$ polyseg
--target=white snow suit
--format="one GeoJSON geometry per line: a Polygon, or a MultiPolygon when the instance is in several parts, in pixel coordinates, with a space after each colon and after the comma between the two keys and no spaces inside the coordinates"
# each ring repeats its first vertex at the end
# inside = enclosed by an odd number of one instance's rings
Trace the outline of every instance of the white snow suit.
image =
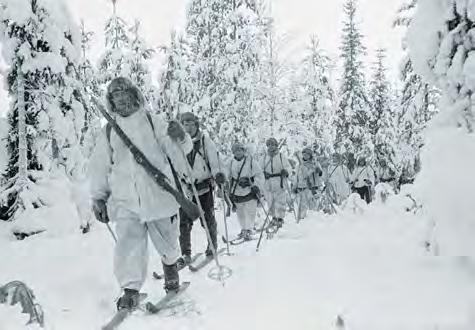
{"type": "Polygon", "coordinates": [[[295,190],[297,194],[298,209],[297,216],[299,220],[305,218],[309,209],[315,209],[316,205],[314,195],[320,191],[323,187],[323,172],[320,165],[312,160],[304,161],[299,165],[293,181],[294,192],[295,190]]]}
{"type": "Polygon", "coordinates": [[[258,162],[254,160],[252,156],[246,156],[240,160],[232,159],[228,167],[228,177],[230,180],[230,197],[236,208],[236,213],[242,230],[251,230],[254,228],[257,208],[257,198],[251,193],[251,187],[241,187],[239,184],[239,180],[245,178],[249,178],[252,183],[250,184],[258,186],[262,193],[264,190],[264,176],[258,162]]]}
{"type": "MultiPolygon", "coordinates": [[[[108,217],[114,222],[118,240],[115,248],[114,271],[121,288],[126,288],[140,290],[147,276],[148,248],[148,235],[161,257],[163,264],[173,265],[180,256],[178,237],[179,233],[179,222],[177,217],[179,206],[174,197],[159,187],[156,183],[136,161],[128,148],[114,131],[110,131],[110,142],[105,127],[98,139],[90,164],[89,172],[92,198],[96,200],[107,200],[108,217]]],[[[167,176],[171,185],[176,187],[169,159],[179,176],[183,176],[186,169],[183,154],[191,151],[192,145],[188,134],[183,141],[175,143],[166,135],[167,123],[158,116],[151,115],[153,129],[144,110],[140,110],[128,117],[115,116],[117,123],[154,166],[167,176]]]]}
{"type": "MultiPolygon", "coordinates": [[[[217,248],[217,225],[215,217],[213,187],[214,189],[214,178],[217,173],[222,171],[219,157],[216,146],[207,133],[200,132],[199,130],[195,137],[193,137],[193,151],[186,156],[192,170],[192,175],[197,192],[199,196],[200,204],[203,210],[205,219],[201,219],[201,223],[204,228],[204,220],[209,230],[210,237],[214,247],[217,248]]],[[[191,255],[192,251],[191,236],[193,225],[193,220],[189,218],[186,214],[181,211],[180,216],[180,237],[181,253],[184,255],[191,255]]],[[[188,196],[196,203],[190,180],[188,180],[188,196]]]]}
{"type": "Polygon", "coordinates": [[[282,219],[284,218],[287,204],[288,179],[284,177],[281,177],[281,171],[285,169],[289,174],[291,170],[290,164],[287,158],[280,153],[276,154],[278,155],[272,156],[266,154],[261,161],[261,167],[264,171],[265,183],[265,193],[266,199],[269,209],[270,216],[282,219]]]}
{"type": "Polygon", "coordinates": [[[219,172],[224,171],[220,169],[221,164],[215,143],[211,139],[207,133],[199,131],[199,133],[193,139],[193,143],[199,145],[199,149],[194,154],[189,156],[190,157],[195,156],[192,160],[192,173],[199,195],[203,195],[210,190],[210,185],[206,183],[219,172]]]}
{"type": "Polygon", "coordinates": [[[370,203],[372,199],[372,187],[374,187],[375,181],[375,174],[370,166],[357,166],[354,170],[351,176],[351,182],[353,182],[353,186],[355,190],[360,196],[364,200],[368,203],[370,203]]]}
{"type": "Polygon", "coordinates": [[[350,172],[346,165],[342,164],[337,165],[330,165],[329,170],[329,176],[328,181],[331,186],[331,190],[332,190],[335,203],[339,205],[349,196],[351,192],[349,183],[350,179],[350,172]]]}

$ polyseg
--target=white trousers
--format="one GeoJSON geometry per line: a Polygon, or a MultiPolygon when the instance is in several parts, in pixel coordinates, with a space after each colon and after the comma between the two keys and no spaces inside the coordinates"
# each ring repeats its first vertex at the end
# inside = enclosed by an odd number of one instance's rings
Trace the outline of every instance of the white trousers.
{"type": "Polygon", "coordinates": [[[314,197],[309,189],[306,189],[298,193],[297,198],[298,204],[298,208],[297,215],[299,220],[305,218],[307,214],[309,209],[315,209],[316,205],[316,203],[314,197]]]}
{"type": "Polygon", "coordinates": [[[174,264],[180,256],[179,235],[179,221],[178,217],[162,219],[145,223],[141,222],[137,214],[130,212],[120,212],[122,216],[115,220],[116,224],[117,243],[115,247],[114,264],[114,272],[121,288],[126,288],[140,290],[146,278],[149,255],[148,248],[148,236],[150,238],[157,251],[161,257],[163,263],[169,265],[174,264]]]}
{"type": "Polygon", "coordinates": [[[269,208],[269,212],[271,217],[281,218],[284,219],[287,205],[287,193],[284,187],[281,189],[276,189],[275,191],[271,191],[266,194],[267,204],[269,208]]]}
{"type": "Polygon", "coordinates": [[[257,200],[252,200],[247,202],[241,203],[236,203],[236,213],[242,230],[250,230],[254,229],[257,210],[257,200]]]}

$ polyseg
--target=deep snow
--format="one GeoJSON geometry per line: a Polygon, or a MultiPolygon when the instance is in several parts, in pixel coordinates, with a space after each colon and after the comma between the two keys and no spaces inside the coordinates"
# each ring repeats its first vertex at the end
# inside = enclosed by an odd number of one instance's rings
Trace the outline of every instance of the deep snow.
{"type": "MultiPolygon", "coordinates": [[[[196,274],[182,272],[182,280],[192,280],[192,285],[185,295],[186,310],[170,310],[156,316],[133,315],[120,329],[204,329],[208,330],[229,329],[295,329],[302,330],[335,329],[336,315],[341,315],[346,323],[346,329],[357,330],[387,329],[402,330],[467,330],[475,328],[475,261],[469,258],[435,257],[426,248],[425,242],[431,239],[432,224],[422,215],[403,211],[411,203],[406,199],[394,196],[385,207],[375,203],[372,207],[362,209],[355,214],[350,207],[335,217],[314,213],[297,225],[291,214],[287,217],[285,228],[272,240],[265,240],[259,253],[255,252],[255,242],[232,248],[234,255],[220,257],[221,263],[233,269],[233,274],[224,285],[208,278],[206,274],[213,265],[196,274]]],[[[91,233],[84,236],[77,232],[53,236],[44,234],[22,241],[14,241],[7,233],[8,225],[0,224],[0,257],[1,263],[0,284],[16,279],[26,282],[34,291],[45,312],[47,329],[98,329],[114,312],[114,300],[120,293],[112,274],[112,257],[113,241],[104,225],[96,223],[91,233]]],[[[0,317],[9,319],[0,321],[0,329],[5,330],[23,329],[18,320],[17,310],[3,306],[0,310],[0,317]]],[[[163,294],[162,283],[150,277],[144,288],[154,300],[163,294]]],[[[196,251],[204,250],[202,229],[197,223],[193,231],[196,251]]],[[[150,271],[159,269],[159,259],[151,251],[150,271]]],[[[237,222],[234,218],[230,222],[232,236],[237,232],[237,222]]],[[[222,225],[222,214],[218,213],[218,222],[222,225]]],[[[71,216],[70,221],[79,222],[71,216]]]]}

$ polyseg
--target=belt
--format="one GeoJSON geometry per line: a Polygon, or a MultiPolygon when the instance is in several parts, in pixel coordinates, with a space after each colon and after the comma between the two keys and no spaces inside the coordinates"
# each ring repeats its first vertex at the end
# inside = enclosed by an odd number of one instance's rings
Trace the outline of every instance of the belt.
{"type": "Polygon", "coordinates": [[[230,195],[230,198],[233,203],[244,203],[253,200],[257,200],[257,198],[255,194],[251,192],[250,193],[244,196],[230,195]]]}

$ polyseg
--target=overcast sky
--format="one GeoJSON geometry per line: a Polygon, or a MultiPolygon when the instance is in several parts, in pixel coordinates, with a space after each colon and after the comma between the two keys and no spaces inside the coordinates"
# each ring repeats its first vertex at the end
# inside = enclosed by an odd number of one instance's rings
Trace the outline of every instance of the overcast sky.
{"type": "MultiPolygon", "coordinates": [[[[316,34],[321,41],[322,48],[326,49],[332,57],[337,58],[340,41],[342,22],[344,18],[342,8],[344,0],[272,0],[272,9],[276,22],[277,31],[287,35],[286,43],[282,51],[286,53],[286,57],[298,54],[311,34],[316,34]]],[[[401,32],[392,28],[392,21],[402,0],[359,0],[359,19],[362,32],[365,36],[364,42],[368,49],[367,63],[372,63],[374,56],[374,50],[378,47],[384,47],[388,49],[388,56],[387,65],[391,68],[390,73],[395,79],[401,52],[400,48],[401,38],[401,32]]],[[[140,19],[144,37],[150,45],[154,47],[168,44],[170,31],[175,28],[183,25],[187,0],[117,0],[118,14],[131,23],[135,18],[140,19]]],[[[112,9],[111,0],[66,0],[77,20],[84,19],[87,28],[96,32],[96,37],[91,53],[94,58],[100,53],[103,42],[102,33],[106,19],[111,15],[112,9]]],[[[0,90],[0,107],[5,96],[5,92],[0,90]]]]}

